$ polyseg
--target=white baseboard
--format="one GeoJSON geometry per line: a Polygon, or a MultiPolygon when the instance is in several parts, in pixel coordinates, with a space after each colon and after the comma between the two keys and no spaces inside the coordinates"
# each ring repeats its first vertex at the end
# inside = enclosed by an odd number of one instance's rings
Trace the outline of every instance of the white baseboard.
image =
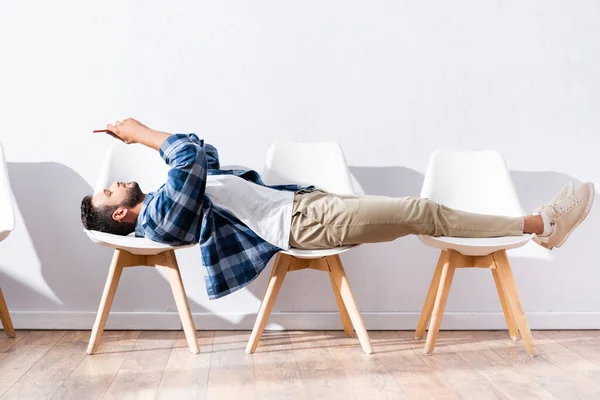
{"type": "MultiPolygon", "coordinates": [[[[91,329],[95,318],[95,312],[48,312],[16,311],[11,313],[15,329],[38,329],[83,330],[91,329]]],[[[120,330],[179,330],[181,326],[177,312],[111,312],[105,329],[120,330]]],[[[338,330],[342,328],[338,313],[331,312],[311,313],[303,312],[271,313],[266,330],[338,330]]],[[[600,312],[529,312],[527,316],[531,329],[600,329],[600,312]]],[[[498,312],[447,312],[444,317],[441,330],[497,330],[506,329],[503,314],[498,312]]],[[[222,314],[198,313],[193,315],[197,330],[252,330],[256,314],[222,314]]],[[[369,313],[361,313],[368,330],[411,330],[415,328],[419,317],[419,313],[401,312],[369,313]]]]}

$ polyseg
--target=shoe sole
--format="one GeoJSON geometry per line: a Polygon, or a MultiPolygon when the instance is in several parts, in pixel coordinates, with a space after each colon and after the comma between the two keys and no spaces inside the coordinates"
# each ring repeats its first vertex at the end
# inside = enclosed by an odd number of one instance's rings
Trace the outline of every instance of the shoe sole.
{"type": "Polygon", "coordinates": [[[565,236],[562,241],[554,246],[549,245],[546,241],[542,240],[538,241],[537,237],[533,239],[534,241],[547,249],[551,250],[555,247],[561,247],[568,238],[573,231],[585,220],[590,211],[594,201],[595,195],[595,187],[593,183],[591,185],[591,194],[583,214],[578,223],[577,222],[565,236]]]}

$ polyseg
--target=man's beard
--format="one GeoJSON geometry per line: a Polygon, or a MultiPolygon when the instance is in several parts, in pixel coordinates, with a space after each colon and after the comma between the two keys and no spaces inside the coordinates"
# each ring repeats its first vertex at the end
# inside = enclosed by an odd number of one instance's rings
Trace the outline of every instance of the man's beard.
{"type": "Polygon", "coordinates": [[[143,201],[144,195],[139,186],[137,182],[132,182],[133,186],[131,188],[127,188],[127,196],[120,205],[128,208],[133,208],[141,202],[143,201]]]}

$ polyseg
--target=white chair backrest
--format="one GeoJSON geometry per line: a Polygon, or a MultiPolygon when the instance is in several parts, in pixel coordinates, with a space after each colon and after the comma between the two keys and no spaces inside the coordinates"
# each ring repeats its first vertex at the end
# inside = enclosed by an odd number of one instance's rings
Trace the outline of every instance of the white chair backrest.
{"type": "Polygon", "coordinates": [[[436,150],[430,158],[422,189],[421,196],[452,208],[476,213],[512,216],[523,216],[524,212],[518,198],[515,188],[504,160],[497,151],[456,151],[436,150]]]}
{"type": "Polygon", "coordinates": [[[127,145],[121,142],[114,142],[106,153],[99,177],[94,188],[94,193],[97,193],[103,189],[108,187],[113,182],[118,180],[123,182],[136,181],[139,183],[141,189],[146,193],[157,189],[166,182],[169,168],[156,151],[140,144],[135,144],[127,145]]]}
{"type": "Polygon", "coordinates": [[[7,165],[2,144],[0,142],[0,241],[5,239],[14,228],[14,221],[13,198],[9,180],[7,165]]]}
{"type": "Polygon", "coordinates": [[[277,141],[272,144],[268,151],[265,166],[261,175],[265,183],[270,185],[283,184],[298,184],[304,186],[313,185],[318,188],[334,193],[343,194],[352,194],[357,192],[354,186],[342,149],[339,144],[332,142],[298,143],[277,141]]]}

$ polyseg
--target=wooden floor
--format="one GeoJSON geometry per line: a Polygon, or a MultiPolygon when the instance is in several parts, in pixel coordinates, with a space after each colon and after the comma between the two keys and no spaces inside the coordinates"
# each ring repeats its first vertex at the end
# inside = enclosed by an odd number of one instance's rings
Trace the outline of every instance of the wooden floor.
{"type": "Polygon", "coordinates": [[[423,399],[600,399],[600,331],[533,331],[539,355],[530,358],[520,342],[513,343],[504,331],[441,331],[435,355],[423,356],[423,341],[414,340],[412,331],[370,331],[375,354],[363,354],[357,339],[344,337],[343,332],[266,332],[256,353],[248,356],[244,351],[250,332],[234,331],[198,331],[202,354],[194,356],[189,352],[182,332],[166,331],[105,331],[98,355],[89,356],[85,353],[90,331],[18,331],[15,339],[6,338],[0,331],[0,399],[115,399],[138,398],[193,399],[394,399],[398,398],[423,399]]]}

